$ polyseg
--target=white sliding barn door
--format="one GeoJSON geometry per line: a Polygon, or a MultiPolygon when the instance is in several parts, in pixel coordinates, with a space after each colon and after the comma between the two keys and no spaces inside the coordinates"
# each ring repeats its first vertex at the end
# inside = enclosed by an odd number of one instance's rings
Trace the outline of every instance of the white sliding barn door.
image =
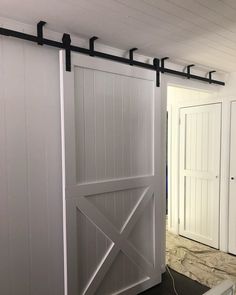
{"type": "Polygon", "coordinates": [[[179,211],[180,215],[180,234],[187,237],[213,247],[218,248],[219,222],[219,198],[220,176],[220,151],[221,129],[221,104],[212,104],[193,107],[182,108],[180,112],[180,204],[179,211]]]}
{"type": "Polygon", "coordinates": [[[232,102],[231,105],[231,127],[230,148],[230,175],[229,196],[229,252],[235,254],[236,254],[236,209],[235,211],[236,205],[236,102],[232,102]]]}
{"type": "Polygon", "coordinates": [[[155,72],[77,54],[72,54],[72,71],[67,73],[64,69],[64,55],[61,51],[61,84],[63,140],[63,149],[65,143],[65,171],[64,176],[66,219],[67,265],[68,295],[91,294],[105,295],[110,294],[136,294],[161,282],[161,269],[160,263],[162,231],[160,196],[158,192],[160,175],[156,175],[156,167],[160,158],[160,149],[155,134],[160,131],[160,126],[156,126],[156,113],[161,103],[155,95],[155,72]]]}

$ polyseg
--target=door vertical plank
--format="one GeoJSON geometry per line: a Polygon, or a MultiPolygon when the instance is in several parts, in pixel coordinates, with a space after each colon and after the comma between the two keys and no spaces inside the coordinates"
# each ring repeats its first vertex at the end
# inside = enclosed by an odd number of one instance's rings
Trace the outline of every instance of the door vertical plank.
{"type": "Polygon", "coordinates": [[[236,217],[235,213],[236,201],[235,195],[236,195],[236,155],[235,150],[236,152],[236,102],[232,102],[231,105],[231,127],[230,146],[230,180],[229,191],[230,189],[229,196],[229,252],[236,254],[236,235],[235,231],[236,225],[236,217]]]}
{"type": "MultiPolygon", "coordinates": [[[[84,69],[84,83],[81,87],[81,92],[82,90],[84,95],[83,100],[83,104],[84,108],[83,110],[84,122],[83,131],[80,127],[79,123],[77,127],[80,131],[84,133],[83,135],[84,139],[84,143],[78,141],[78,149],[82,148],[84,151],[84,157],[83,161],[84,161],[85,176],[84,181],[88,182],[96,180],[96,159],[95,154],[96,144],[95,139],[96,141],[96,121],[95,123],[96,117],[95,109],[96,107],[96,103],[94,94],[95,76],[93,71],[89,69],[84,69]]],[[[76,116],[78,121],[80,119],[80,114],[82,111],[76,116]]],[[[79,162],[77,166],[80,166],[79,162]]],[[[82,98],[77,98],[80,100],[82,98]]]]}
{"type": "MultiPolygon", "coordinates": [[[[9,262],[10,258],[9,247],[9,210],[7,180],[7,165],[6,130],[6,99],[4,95],[5,87],[3,72],[4,71],[0,71],[0,196],[1,194],[0,203],[0,259],[0,293],[8,295],[10,294],[10,287],[11,283],[10,278],[10,266],[9,262]]],[[[3,64],[4,62],[3,47],[3,39],[1,36],[0,41],[0,63],[3,64]]]]}
{"type": "MultiPolygon", "coordinates": [[[[86,90],[84,86],[85,84],[84,78],[85,74],[85,70],[79,67],[78,66],[75,70],[75,79],[79,82],[75,84],[75,121],[76,131],[75,129],[76,135],[76,150],[77,154],[76,161],[76,178],[79,183],[84,183],[86,178],[85,173],[86,169],[85,168],[85,160],[87,155],[87,151],[85,151],[85,104],[85,92],[86,90]]],[[[95,180],[96,178],[96,169],[95,171],[95,180]]],[[[94,147],[95,149],[95,144],[94,147]]]]}

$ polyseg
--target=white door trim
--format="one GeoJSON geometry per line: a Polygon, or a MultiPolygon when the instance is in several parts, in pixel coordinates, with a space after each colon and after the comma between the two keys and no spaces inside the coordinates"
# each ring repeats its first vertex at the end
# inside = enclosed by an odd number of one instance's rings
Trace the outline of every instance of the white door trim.
{"type": "Polygon", "coordinates": [[[232,134],[232,124],[234,123],[235,119],[232,114],[233,112],[233,107],[235,107],[236,109],[236,101],[234,100],[235,101],[231,101],[230,108],[230,134],[229,155],[229,184],[228,182],[229,188],[229,201],[228,205],[229,211],[228,221],[229,225],[229,231],[228,238],[229,236],[228,247],[228,251],[233,254],[236,254],[236,242],[235,227],[236,219],[234,210],[235,206],[235,204],[234,197],[232,197],[231,192],[232,186],[235,186],[235,180],[231,180],[231,176],[236,178],[235,169],[235,164],[234,162],[235,156],[232,160],[232,146],[231,148],[232,142],[233,142],[235,146],[235,138],[233,141],[232,134]]]}

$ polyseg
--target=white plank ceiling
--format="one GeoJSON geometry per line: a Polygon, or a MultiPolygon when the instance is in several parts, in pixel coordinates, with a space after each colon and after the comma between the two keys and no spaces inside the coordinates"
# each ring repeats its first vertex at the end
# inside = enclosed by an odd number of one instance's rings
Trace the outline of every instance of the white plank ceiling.
{"type": "Polygon", "coordinates": [[[160,57],[170,56],[172,61],[193,63],[228,72],[236,71],[236,0],[230,0],[42,0],[38,1],[28,0],[0,0],[0,15],[33,24],[41,19],[48,22],[48,28],[63,32],[89,37],[97,35],[102,43],[123,49],[138,47],[141,54],[160,57]]]}

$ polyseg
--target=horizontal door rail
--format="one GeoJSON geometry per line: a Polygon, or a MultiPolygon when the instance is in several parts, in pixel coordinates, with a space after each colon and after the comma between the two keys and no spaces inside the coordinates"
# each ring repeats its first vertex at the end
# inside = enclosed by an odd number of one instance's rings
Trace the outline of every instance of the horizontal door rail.
{"type": "Polygon", "coordinates": [[[37,34],[36,36],[17,31],[11,30],[6,28],[0,27],[0,35],[8,36],[36,43],[39,45],[45,45],[61,49],[65,49],[66,53],[66,70],[69,71],[71,70],[71,51],[88,55],[105,59],[147,69],[151,70],[156,71],[156,86],[159,87],[160,85],[160,73],[173,75],[178,76],[184,78],[197,80],[211,84],[221,85],[224,86],[225,82],[212,79],[212,75],[215,71],[208,72],[208,77],[204,77],[192,74],[191,75],[190,68],[194,66],[193,64],[186,66],[188,72],[183,72],[164,67],[164,61],[169,58],[165,57],[161,59],[155,58],[153,60],[153,64],[146,63],[138,61],[133,58],[133,54],[138,48],[133,48],[129,50],[129,58],[125,58],[94,50],[94,43],[98,38],[94,36],[89,41],[89,49],[77,46],[71,45],[71,39],[69,34],[64,34],[62,38],[62,42],[51,40],[43,37],[43,26],[47,23],[41,20],[37,25],[37,34]]]}

